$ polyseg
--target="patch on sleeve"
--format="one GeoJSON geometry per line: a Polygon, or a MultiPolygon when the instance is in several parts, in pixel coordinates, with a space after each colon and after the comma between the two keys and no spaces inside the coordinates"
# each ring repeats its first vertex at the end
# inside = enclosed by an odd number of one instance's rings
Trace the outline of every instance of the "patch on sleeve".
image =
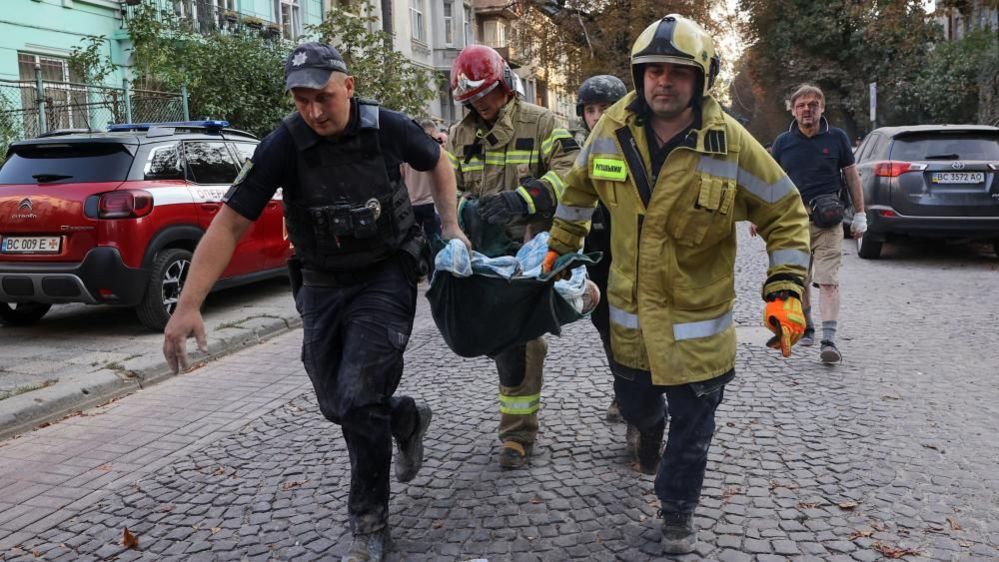
{"type": "Polygon", "coordinates": [[[247,159],[244,164],[239,173],[233,182],[234,186],[242,183],[252,168],[253,164],[252,160],[247,159]]]}
{"type": "Polygon", "coordinates": [[[557,140],[560,144],[563,152],[568,152],[572,151],[579,150],[580,146],[575,139],[570,137],[571,138],[561,138],[557,140]]]}

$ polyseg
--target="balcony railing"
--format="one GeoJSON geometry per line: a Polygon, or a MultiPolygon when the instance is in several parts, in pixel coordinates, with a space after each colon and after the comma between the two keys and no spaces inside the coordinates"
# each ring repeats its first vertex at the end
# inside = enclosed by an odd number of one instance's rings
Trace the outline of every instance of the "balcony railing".
{"type": "Polygon", "coordinates": [[[527,62],[520,51],[510,44],[505,45],[507,46],[499,47],[493,47],[512,67],[517,68],[524,65],[527,62]]]}
{"type": "MultiPolygon", "coordinates": [[[[162,10],[162,14],[171,14],[177,17],[186,25],[189,30],[206,35],[215,32],[232,33],[244,31],[259,32],[263,37],[276,40],[282,37],[282,29],[277,23],[213,5],[212,0],[192,0],[176,4],[177,8],[172,10],[168,8],[162,10]]],[[[121,7],[123,29],[127,27],[129,22],[143,6],[123,3],[121,7]]]]}

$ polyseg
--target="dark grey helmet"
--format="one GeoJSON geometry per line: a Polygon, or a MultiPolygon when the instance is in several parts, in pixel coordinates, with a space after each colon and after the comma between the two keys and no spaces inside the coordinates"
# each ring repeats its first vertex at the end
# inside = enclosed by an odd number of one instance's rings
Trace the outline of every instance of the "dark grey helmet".
{"type": "Polygon", "coordinates": [[[589,78],[583,82],[578,91],[576,108],[577,116],[582,117],[584,106],[588,104],[599,103],[613,104],[627,94],[627,89],[623,81],[612,75],[597,75],[589,78]]]}

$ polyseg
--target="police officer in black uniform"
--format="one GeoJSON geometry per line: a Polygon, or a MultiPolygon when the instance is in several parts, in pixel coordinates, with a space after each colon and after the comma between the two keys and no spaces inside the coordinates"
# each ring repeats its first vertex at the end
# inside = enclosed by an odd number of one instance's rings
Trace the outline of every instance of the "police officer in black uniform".
{"type": "Polygon", "coordinates": [[[297,110],[262,141],[224,198],[225,204],[199,243],[177,308],[165,330],[164,353],[172,369],[187,368],[186,337],[194,336],[204,351],[205,331],[199,310],[205,296],[225,268],[238,240],[281,187],[288,232],[297,254],[289,265],[297,307],[303,318],[303,362],[313,384],[323,416],[341,426],[350,456],[352,473],[348,509],[354,540],[343,561],[382,560],[389,543],[388,515],[389,471],[394,436],[398,449],[395,467],[397,481],[405,482],[414,478],[422,463],[424,437],[432,415],[429,407],[406,396],[393,396],[403,372],[403,355],[415,317],[419,260],[425,244],[400,175],[400,163],[434,174],[434,200],[441,214],[443,238],[467,241],[457,224],[455,178],[445,152],[409,117],[354,97],[354,80],[335,47],[309,42],[295,48],[285,63],[286,89],[292,93],[297,110]]]}

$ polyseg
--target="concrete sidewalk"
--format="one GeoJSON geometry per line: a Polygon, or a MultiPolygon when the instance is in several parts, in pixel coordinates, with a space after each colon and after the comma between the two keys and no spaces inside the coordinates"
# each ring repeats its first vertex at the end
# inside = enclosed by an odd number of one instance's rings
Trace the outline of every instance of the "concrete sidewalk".
{"type": "MultiPolygon", "coordinates": [[[[38,325],[18,328],[0,327],[0,396],[13,395],[0,400],[0,439],[5,438],[144,388],[173,376],[162,355],[162,334],[151,332],[141,327],[130,309],[77,305],[56,306],[38,325]]],[[[192,361],[211,361],[300,326],[301,322],[284,280],[272,280],[210,295],[203,312],[208,336],[209,354],[201,354],[191,341],[192,361]]]]}

